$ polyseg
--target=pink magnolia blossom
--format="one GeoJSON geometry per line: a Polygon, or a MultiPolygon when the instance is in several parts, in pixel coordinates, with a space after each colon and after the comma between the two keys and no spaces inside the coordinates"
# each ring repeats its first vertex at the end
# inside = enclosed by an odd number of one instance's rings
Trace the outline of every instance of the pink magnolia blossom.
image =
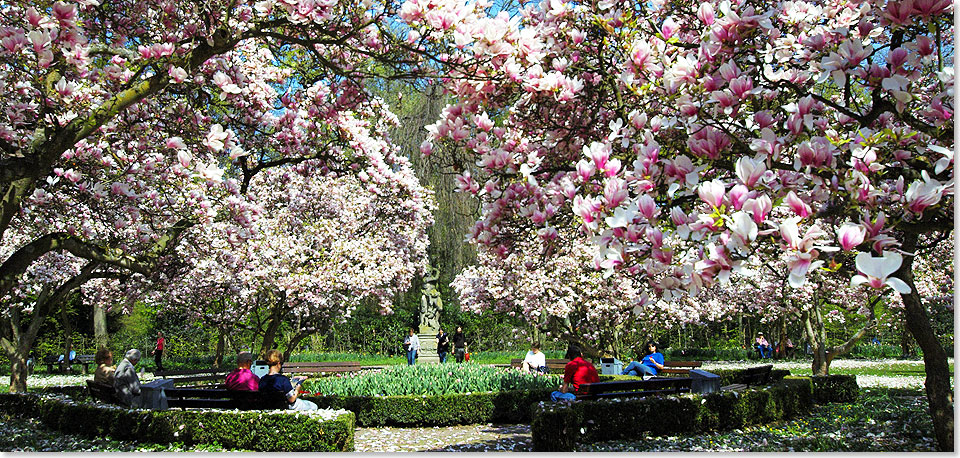
{"type": "Polygon", "coordinates": [[[872,257],[870,253],[862,252],[856,256],[856,265],[859,272],[864,275],[855,275],[851,280],[851,286],[856,286],[864,284],[876,289],[881,289],[885,286],[889,286],[902,294],[910,294],[911,288],[899,278],[889,276],[898,270],[902,263],[902,256],[898,253],[884,251],[880,257],[872,257]]]}

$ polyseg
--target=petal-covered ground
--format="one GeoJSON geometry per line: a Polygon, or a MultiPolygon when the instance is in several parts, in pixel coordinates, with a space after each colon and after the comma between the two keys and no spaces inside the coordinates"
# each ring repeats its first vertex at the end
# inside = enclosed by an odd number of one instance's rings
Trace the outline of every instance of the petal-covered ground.
{"type": "Polygon", "coordinates": [[[467,452],[502,451],[533,451],[529,425],[505,425],[484,424],[443,427],[403,428],[386,427],[380,428],[357,428],[355,438],[356,452],[410,452],[415,451],[448,452],[456,451],[467,452]]]}

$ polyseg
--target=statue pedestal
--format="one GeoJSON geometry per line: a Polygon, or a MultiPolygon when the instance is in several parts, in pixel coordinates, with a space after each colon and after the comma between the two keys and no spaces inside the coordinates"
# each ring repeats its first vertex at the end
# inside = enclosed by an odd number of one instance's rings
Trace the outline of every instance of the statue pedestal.
{"type": "Polygon", "coordinates": [[[417,360],[417,364],[439,364],[439,356],[437,353],[437,347],[436,330],[432,333],[422,333],[418,334],[421,346],[420,355],[417,360]]]}

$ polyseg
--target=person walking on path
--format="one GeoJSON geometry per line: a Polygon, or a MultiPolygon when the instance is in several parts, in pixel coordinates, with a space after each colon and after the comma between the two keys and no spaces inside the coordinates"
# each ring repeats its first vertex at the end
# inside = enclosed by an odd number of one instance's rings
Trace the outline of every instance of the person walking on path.
{"type": "Polygon", "coordinates": [[[646,354],[642,357],[640,362],[636,361],[630,362],[628,366],[622,371],[621,375],[631,375],[638,376],[642,379],[646,376],[654,376],[658,374],[658,371],[663,370],[664,366],[664,356],[658,350],[657,342],[651,341],[646,344],[646,354]]]}
{"type": "Polygon", "coordinates": [[[450,342],[449,335],[440,329],[437,335],[437,350],[439,358],[441,364],[445,363],[447,356],[449,352],[449,348],[450,342]]]}
{"type": "Polygon", "coordinates": [[[162,363],[162,357],[165,345],[165,340],[162,332],[158,330],[157,337],[157,341],[154,350],[150,353],[154,355],[156,367],[155,371],[164,371],[162,363]]]}
{"type": "Polygon", "coordinates": [[[559,391],[553,391],[550,398],[555,402],[560,400],[571,401],[576,399],[575,393],[579,388],[581,384],[599,382],[599,375],[593,364],[583,359],[581,351],[578,347],[570,347],[567,352],[573,359],[565,365],[563,382],[559,391]]]}
{"type": "Polygon", "coordinates": [[[461,326],[457,326],[456,331],[452,339],[454,346],[455,357],[457,363],[463,363],[465,357],[466,351],[466,342],[464,333],[461,326]]]}
{"type": "Polygon", "coordinates": [[[414,329],[411,327],[409,330],[409,334],[405,338],[403,342],[403,346],[406,353],[408,365],[413,365],[416,363],[416,359],[419,355],[420,349],[420,344],[418,336],[415,333],[414,329]]]}

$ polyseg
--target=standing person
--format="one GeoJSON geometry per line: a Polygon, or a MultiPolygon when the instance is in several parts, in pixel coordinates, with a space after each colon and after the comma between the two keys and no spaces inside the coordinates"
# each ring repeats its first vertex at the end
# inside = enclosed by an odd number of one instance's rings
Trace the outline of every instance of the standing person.
{"type": "Polygon", "coordinates": [[[466,352],[466,342],[464,333],[461,326],[457,326],[456,331],[452,339],[454,346],[455,357],[457,363],[463,363],[466,352]]]}
{"type": "Polygon", "coordinates": [[[155,361],[156,367],[155,371],[164,371],[162,363],[162,356],[165,344],[165,340],[162,332],[158,330],[157,337],[157,341],[154,350],[150,353],[155,356],[155,361]]]}
{"type": "Polygon", "coordinates": [[[755,347],[760,353],[761,359],[770,358],[771,348],[769,343],[764,337],[762,332],[758,332],[757,336],[755,343],[755,347]]]}
{"type": "Polygon", "coordinates": [[[131,349],[126,352],[123,360],[119,363],[115,372],[113,385],[115,389],[117,398],[123,406],[137,408],[141,407],[141,395],[140,382],[135,367],[141,359],[141,352],[136,349],[131,349]]]}
{"type": "Polygon", "coordinates": [[[548,372],[546,362],[545,354],[540,351],[540,345],[536,342],[531,343],[531,349],[527,352],[524,359],[521,364],[520,369],[527,372],[537,372],[546,374],[548,372]]]}
{"type": "Polygon", "coordinates": [[[638,376],[642,379],[646,376],[653,376],[657,375],[658,371],[663,370],[664,366],[664,356],[658,352],[658,347],[657,342],[651,341],[646,344],[646,354],[642,357],[640,362],[633,361],[622,371],[621,375],[631,375],[638,376]]]}
{"type": "Polygon", "coordinates": [[[564,379],[559,391],[555,391],[550,394],[553,401],[566,400],[576,400],[575,392],[579,389],[580,385],[586,383],[594,383],[599,382],[599,375],[593,364],[583,359],[581,350],[577,347],[569,347],[567,353],[574,358],[566,364],[564,371],[564,379]]]}
{"type": "Polygon", "coordinates": [[[420,344],[418,336],[415,333],[414,329],[411,327],[408,332],[408,336],[406,336],[403,342],[403,346],[406,353],[408,365],[414,365],[419,354],[420,350],[420,344]]]}
{"type": "Polygon", "coordinates": [[[449,352],[449,346],[450,342],[448,334],[444,332],[441,327],[437,335],[437,348],[439,359],[441,364],[445,363],[447,356],[449,352]]]}
{"type": "Polygon", "coordinates": [[[94,382],[106,385],[113,385],[116,368],[113,364],[113,356],[111,351],[105,348],[100,348],[95,355],[95,362],[97,365],[94,375],[94,382]]]}
{"type": "Polygon", "coordinates": [[[237,357],[237,368],[226,376],[225,381],[225,385],[227,390],[248,391],[257,391],[259,388],[260,378],[251,371],[253,356],[251,352],[240,352],[237,357]]]}
{"type": "Polygon", "coordinates": [[[269,367],[269,373],[260,379],[258,389],[262,392],[280,392],[285,393],[288,403],[289,410],[317,410],[318,406],[314,402],[299,399],[299,392],[298,388],[306,378],[301,376],[290,378],[280,373],[282,366],[282,355],[277,349],[271,349],[265,354],[265,359],[269,367]]]}

